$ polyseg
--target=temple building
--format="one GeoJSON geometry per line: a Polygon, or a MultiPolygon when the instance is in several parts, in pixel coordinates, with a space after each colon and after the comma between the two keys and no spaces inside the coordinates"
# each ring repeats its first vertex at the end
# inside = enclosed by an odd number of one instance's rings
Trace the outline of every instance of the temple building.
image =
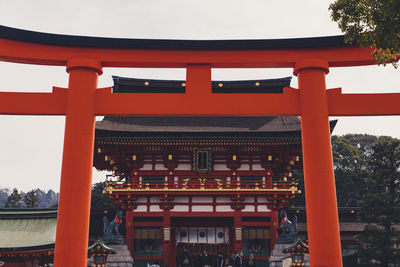
{"type": "MultiPolygon", "coordinates": [[[[252,251],[258,264],[266,263],[277,240],[278,210],[284,208],[299,192],[293,172],[302,168],[300,119],[296,117],[148,117],[107,117],[96,123],[94,162],[95,169],[112,171],[106,192],[126,214],[126,242],[138,267],[156,261],[163,266],[176,266],[184,249],[188,250],[194,263],[203,250],[214,256],[219,252],[228,255],[240,249],[245,257],[252,251]]],[[[184,81],[131,79],[114,76],[114,92],[127,93],[160,93],[165,92],[184,93],[186,85],[184,81]]],[[[282,93],[284,88],[290,85],[290,78],[243,81],[212,81],[213,93],[241,92],[264,93],[282,93]]]]}
{"type": "Polygon", "coordinates": [[[0,266],[11,267],[30,267],[49,266],[53,261],[57,216],[57,209],[0,209],[0,266]]]}

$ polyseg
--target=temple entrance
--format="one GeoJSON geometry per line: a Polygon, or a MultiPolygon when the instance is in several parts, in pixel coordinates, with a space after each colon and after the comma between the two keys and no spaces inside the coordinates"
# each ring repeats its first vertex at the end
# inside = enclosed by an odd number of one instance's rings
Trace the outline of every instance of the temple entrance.
{"type": "Polygon", "coordinates": [[[190,260],[191,266],[198,266],[200,265],[199,261],[202,254],[204,250],[207,250],[212,259],[212,265],[215,265],[218,253],[221,252],[224,256],[230,255],[230,249],[229,244],[177,244],[176,249],[176,264],[178,267],[181,263],[182,265],[183,257],[183,253],[184,249],[187,249],[190,256],[190,260]]]}
{"type": "Polygon", "coordinates": [[[214,267],[219,251],[225,256],[230,255],[233,249],[231,245],[233,238],[233,218],[229,217],[187,218],[172,218],[174,228],[174,245],[172,255],[175,251],[176,266],[182,265],[184,251],[187,250],[190,258],[190,266],[199,266],[200,254],[201,256],[205,249],[211,257],[214,267]]]}

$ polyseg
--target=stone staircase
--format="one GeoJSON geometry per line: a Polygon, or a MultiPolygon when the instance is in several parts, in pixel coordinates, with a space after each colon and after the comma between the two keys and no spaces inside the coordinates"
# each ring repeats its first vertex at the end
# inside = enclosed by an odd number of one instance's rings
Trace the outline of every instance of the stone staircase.
{"type": "Polygon", "coordinates": [[[290,246],[287,244],[276,244],[270,255],[269,260],[269,267],[283,267],[282,262],[284,259],[289,258],[290,258],[290,254],[283,253],[282,251],[285,247],[290,246]]]}
{"type": "Polygon", "coordinates": [[[107,245],[110,247],[114,249],[117,253],[118,254],[112,254],[108,256],[107,261],[107,267],[133,267],[133,259],[128,249],[127,245],[107,245]]]}
{"type": "MultiPolygon", "coordinates": [[[[128,249],[127,245],[113,245],[109,244],[106,246],[110,247],[116,251],[116,254],[112,254],[108,255],[107,260],[106,266],[109,267],[133,267],[133,262],[134,262],[129,250],[128,249]]],[[[89,267],[93,266],[93,259],[91,256],[88,260],[87,266],[89,267]]]]}

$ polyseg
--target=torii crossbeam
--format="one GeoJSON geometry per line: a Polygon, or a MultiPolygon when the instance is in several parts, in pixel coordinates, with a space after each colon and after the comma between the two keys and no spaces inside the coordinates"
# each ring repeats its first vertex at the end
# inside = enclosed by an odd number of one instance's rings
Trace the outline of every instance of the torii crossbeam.
{"type": "Polygon", "coordinates": [[[53,88],[53,93],[24,93],[0,92],[0,114],[31,115],[66,115],[66,121],[54,265],[58,267],[86,266],[89,222],[95,116],[130,115],[172,115],[209,116],[232,115],[243,116],[294,115],[301,116],[307,221],[311,266],[342,266],[339,228],[329,126],[329,116],[400,115],[400,93],[382,94],[341,94],[341,88],[326,90],[325,77],[331,67],[371,65],[375,63],[371,55],[371,50],[344,44],[342,36],[295,39],[215,41],[155,40],[107,38],[74,36],[39,33],[0,26],[0,61],[41,65],[64,66],[69,74],[69,88],[53,88]],[[182,94],[133,94],[113,93],[111,88],[97,88],[97,80],[104,67],[167,68],[186,68],[186,92],[182,94]],[[285,88],[284,94],[213,94],[211,90],[211,68],[293,68],[298,79],[299,89],[285,88]]]}

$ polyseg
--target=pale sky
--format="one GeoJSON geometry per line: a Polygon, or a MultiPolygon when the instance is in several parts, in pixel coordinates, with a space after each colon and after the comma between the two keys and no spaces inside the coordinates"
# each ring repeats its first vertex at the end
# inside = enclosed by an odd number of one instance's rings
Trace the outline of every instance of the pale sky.
{"type": "MultiPolygon", "coordinates": [[[[334,1],[316,0],[299,1],[289,0],[274,1],[256,0],[134,0],[116,0],[112,1],[96,0],[70,0],[66,1],[42,0],[0,0],[0,24],[23,29],[53,33],[78,35],[137,38],[192,39],[261,39],[324,36],[341,34],[336,24],[330,20],[328,5],[334,1]]],[[[0,153],[1,187],[17,188],[26,191],[35,188],[59,190],[64,127],[64,117],[16,116],[0,116],[0,153]]],[[[343,93],[399,92],[399,71],[390,66],[386,67],[369,66],[354,68],[332,68],[327,77],[327,88],[343,87],[343,93]]],[[[68,77],[64,67],[35,66],[0,62],[0,91],[50,92],[52,86],[67,87],[68,77]]],[[[364,117],[340,118],[333,134],[364,133],[379,135],[388,135],[400,138],[400,115],[390,117],[364,117]]],[[[99,79],[99,87],[112,86],[111,75],[142,78],[185,79],[184,69],[113,69],[107,68],[99,79]]],[[[292,75],[292,69],[237,69],[235,70],[213,70],[213,79],[258,79],[286,77],[292,75]]],[[[106,174],[93,170],[93,182],[103,181],[106,174]]],[[[297,79],[293,76],[292,86],[297,87],[297,79]]]]}

